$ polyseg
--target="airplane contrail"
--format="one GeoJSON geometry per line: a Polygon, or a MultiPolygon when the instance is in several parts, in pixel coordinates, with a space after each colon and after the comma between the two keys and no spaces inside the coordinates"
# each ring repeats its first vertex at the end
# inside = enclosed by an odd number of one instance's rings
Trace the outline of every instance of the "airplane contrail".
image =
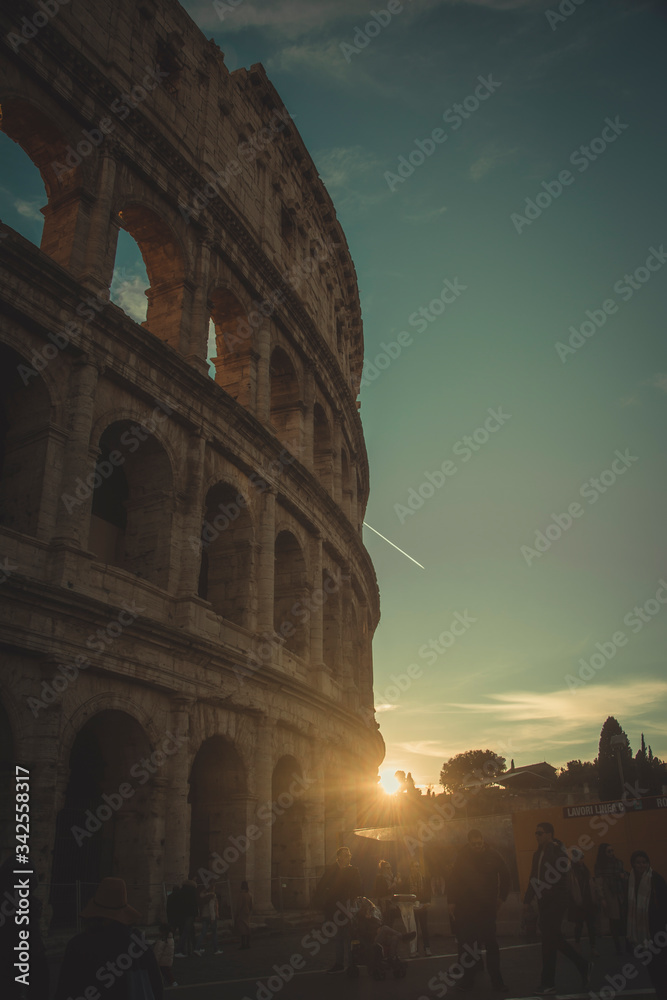
{"type": "Polygon", "coordinates": [[[398,551],[409,559],[418,566],[423,569],[425,569],[425,567],[414,559],[388,539],[378,531],[370,526],[367,522],[363,522],[363,525],[368,528],[384,540],[398,551]]]}

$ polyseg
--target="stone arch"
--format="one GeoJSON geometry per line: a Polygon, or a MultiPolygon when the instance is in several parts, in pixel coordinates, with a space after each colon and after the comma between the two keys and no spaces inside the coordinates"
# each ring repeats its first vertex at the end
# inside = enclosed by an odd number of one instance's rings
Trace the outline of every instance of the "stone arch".
{"type": "Polygon", "coordinates": [[[214,611],[235,624],[248,628],[250,617],[250,605],[254,558],[254,527],[246,499],[237,488],[226,482],[219,482],[209,489],[206,498],[206,509],[202,530],[202,551],[198,595],[212,604],[214,611]]]}
{"type": "Polygon", "coordinates": [[[306,884],[304,880],[304,872],[306,861],[305,822],[306,808],[301,799],[303,787],[301,766],[295,757],[286,753],[279,759],[274,768],[272,778],[272,807],[275,818],[271,830],[271,855],[272,901],[278,911],[302,908],[307,904],[306,884]]]}
{"type": "MultiPolygon", "coordinates": [[[[11,347],[0,344],[0,525],[37,537],[44,522],[45,473],[53,448],[53,430],[51,426],[53,407],[50,391],[45,381],[29,363],[11,347]]],[[[53,343],[49,345],[56,354],[58,350],[53,343]]]]}
{"type": "Polygon", "coordinates": [[[222,735],[217,734],[205,740],[200,746],[194,758],[190,774],[188,799],[191,809],[190,857],[190,874],[194,874],[201,868],[213,870],[211,855],[218,854],[228,866],[224,878],[245,878],[245,854],[233,841],[245,831],[247,803],[247,776],[243,761],[234,744],[222,735]]]}
{"type": "Polygon", "coordinates": [[[40,210],[45,218],[40,247],[42,251],[64,267],[69,265],[78,235],[78,225],[83,177],[81,163],[82,159],[71,145],[64,129],[59,126],[57,114],[53,108],[45,109],[43,95],[40,95],[40,104],[9,87],[6,93],[0,84],[0,129],[21,147],[38,170],[44,183],[47,205],[40,210]]]}
{"type": "Polygon", "coordinates": [[[324,597],[322,614],[323,618],[323,660],[334,676],[339,677],[341,670],[341,612],[340,569],[335,576],[328,568],[323,568],[321,585],[324,597]]]}
{"type": "Polygon", "coordinates": [[[211,360],[215,368],[215,381],[220,386],[242,405],[250,407],[255,395],[256,370],[255,357],[255,339],[253,330],[248,318],[247,311],[237,296],[229,289],[217,286],[210,295],[211,321],[215,330],[216,355],[211,360]]]}
{"type": "Polygon", "coordinates": [[[315,403],[313,410],[313,465],[314,473],[321,484],[329,493],[333,493],[333,456],[331,428],[323,407],[320,403],[315,403]]]}
{"type": "Polygon", "coordinates": [[[100,560],[127,570],[165,589],[169,583],[171,530],[174,505],[172,467],[167,451],[157,437],[140,424],[133,424],[127,419],[109,424],[99,438],[99,458],[87,485],[93,482],[90,531],[88,547],[100,560]]]}
{"type": "Polygon", "coordinates": [[[81,903],[89,899],[101,878],[109,876],[124,878],[128,885],[137,887],[131,892],[134,905],[146,915],[150,904],[149,864],[143,849],[152,815],[155,790],[152,778],[151,746],[145,730],[133,715],[116,708],[106,708],[91,716],[76,733],[67,760],[66,769],[68,774],[63,805],[56,820],[51,899],[55,924],[72,924],[76,918],[75,881],[81,882],[81,903]]]}
{"type": "Polygon", "coordinates": [[[186,267],[183,249],[171,227],[158,213],[155,209],[136,202],[131,201],[123,204],[117,215],[117,224],[136,241],[143,259],[150,284],[145,294],[148,300],[147,318],[141,325],[179,352],[185,353],[182,337],[186,288],[186,267]]]}
{"type": "Polygon", "coordinates": [[[305,599],[307,588],[307,569],[302,547],[296,537],[289,530],[280,530],[275,539],[274,599],[274,630],[285,637],[285,647],[297,655],[304,657],[308,654],[309,646],[307,620],[305,624],[298,610],[295,615],[294,607],[305,599]]]}
{"type": "Polygon", "coordinates": [[[283,347],[275,346],[271,354],[270,363],[270,419],[276,435],[285,446],[298,454],[301,443],[302,423],[302,408],[300,383],[294,363],[283,347]]]}

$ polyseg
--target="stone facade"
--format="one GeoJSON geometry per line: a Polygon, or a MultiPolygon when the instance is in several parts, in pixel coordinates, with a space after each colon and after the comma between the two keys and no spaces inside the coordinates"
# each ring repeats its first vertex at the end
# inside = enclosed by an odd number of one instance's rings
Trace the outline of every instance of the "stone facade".
{"type": "MultiPolygon", "coordinates": [[[[0,486],[1,606],[0,738],[5,789],[17,762],[32,772],[32,860],[51,890],[49,901],[56,922],[73,919],[72,882],[83,882],[82,894],[105,873],[125,877],[148,920],[158,917],[166,884],[216,862],[221,878],[250,879],[258,908],[271,909],[278,875],[289,877],[285,906],[305,903],[304,877],[315,874],[358,822],[357,806],[374,784],[384,748],[373,717],[371,640],[379,618],[378,584],[360,534],[370,481],[356,398],[364,350],[355,269],[329,197],[290,117],[260,65],[230,73],[219,50],[172,0],[72,0],[49,17],[22,1],[0,14],[4,58],[0,70],[2,128],[40,169],[48,201],[40,250],[6,226],[0,235],[2,466],[0,486]],[[138,242],[150,280],[147,321],[138,325],[108,299],[120,228],[138,242]],[[215,380],[208,375],[207,344],[210,319],[216,331],[215,380]]],[[[12,847],[12,814],[4,813],[2,856],[12,847]]]]}

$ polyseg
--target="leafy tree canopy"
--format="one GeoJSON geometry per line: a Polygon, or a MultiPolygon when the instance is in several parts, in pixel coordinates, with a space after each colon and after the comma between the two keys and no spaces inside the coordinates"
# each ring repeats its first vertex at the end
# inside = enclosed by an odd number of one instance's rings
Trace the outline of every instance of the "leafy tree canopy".
{"type": "Polygon", "coordinates": [[[446,792],[454,793],[467,786],[485,781],[492,781],[494,777],[506,770],[506,759],[490,749],[484,750],[471,750],[456,755],[444,763],[440,775],[440,782],[446,792]]]}

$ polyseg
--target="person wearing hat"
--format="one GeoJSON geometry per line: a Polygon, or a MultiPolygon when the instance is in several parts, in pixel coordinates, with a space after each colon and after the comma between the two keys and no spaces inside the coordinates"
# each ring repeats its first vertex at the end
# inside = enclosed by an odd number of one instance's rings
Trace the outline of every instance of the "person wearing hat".
{"type": "Polygon", "coordinates": [[[140,921],[140,914],[128,904],[125,880],[117,878],[105,878],[100,883],[93,897],[81,912],[81,916],[90,922],[85,930],[70,940],[65,952],[54,1000],[64,1000],[93,994],[91,987],[107,1000],[126,1000],[143,989],[143,995],[159,1000],[163,1000],[163,982],[155,956],[140,932],[131,926],[140,921]]]}

